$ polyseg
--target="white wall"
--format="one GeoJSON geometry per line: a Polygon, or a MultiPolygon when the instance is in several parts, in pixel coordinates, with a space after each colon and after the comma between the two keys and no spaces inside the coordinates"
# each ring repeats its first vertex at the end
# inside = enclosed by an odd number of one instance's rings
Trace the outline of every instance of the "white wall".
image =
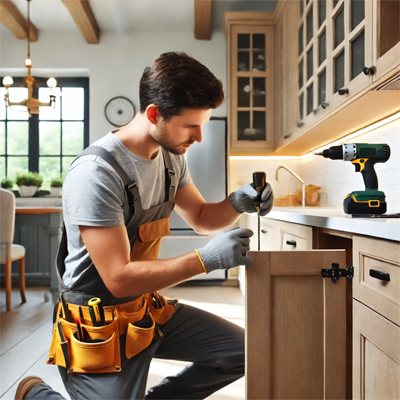
{"type": "MultiPolygon", "coordinates": [[[[301,189],[301,185],[290,174],[283,170],[279,170],[279,183],[275,179],[275,171],[282,163],[292,169],[304,179],[306,185],[312,184],[323,187],[327,196],[327,206],[342,207],[344,197],[352,191],[365,189],[361,173],[355,173],[355,167],[351,163],[338,160],[330,160],[315,155],[298,160],[238,161],[230,160],[230,177],[229,182],[231,191],[236,189],[245,183],[250,183],[252,179],[252,171],[263,170],[267,173],[267,179],[272,185],[275,197],[282,197],[301,189]]],[[[374,165],[378,176],[379,189],[385,192],[387,204],[387,213],[400,212],[400,119],[380,128],[351,140],[351,143],[388,143],[391,149],[391,157],[386,163],[374,165]]]]}
{"type": "MultiPolygon", "coordinates": [[[[159,31],[155,30],[131,32],[123,34],[109,31],[101,33],[99,45],[87,45],[79,31],[57,31],[41,31],[39,41],[31,44],[31,54],[33,65],[32,74],[38,76],[43,75],[43,69],[54,71],[55,75],[63,76],[76,75],[76,69],[83,71],[85,76],[90,76],[90,143],[106,134],[113,127],[107,121],[104,115],[104,105],[114,96],[125,96],[133,102],[137,111],[139,108],[139,81],[144,68],[156,57],[163,52],[172,51],[184,51],[203,63],[223,82],[224,88],[226,87],[226,44],[224,35],[222,31],[214,32],[211,41],[203,41],[195,40],[192,31],[159,31]]],[[[1,53],[0,66],[2,70],[16,68],[20,69],[24,64],[26,52],[26,41],[19,41],[11,33],[2,31],[0,42],[1,53]]],[[[213,116],[226,116],[226,103],[213,112],[213,116]]],[[[26,71],[22,71],[22,76],[26,75],[26,71]]]]}

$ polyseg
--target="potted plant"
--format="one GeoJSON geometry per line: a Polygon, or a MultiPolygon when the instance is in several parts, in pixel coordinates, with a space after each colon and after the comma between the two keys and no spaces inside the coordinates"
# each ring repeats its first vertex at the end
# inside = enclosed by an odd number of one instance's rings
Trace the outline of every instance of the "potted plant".
{"type": "Polygon", "coordinates": [[[59,178],[53,178],[50,183],[50,191],[52,196],[59,197],[61,196],[62,192],[63,178],[57,177],[59,178]]]}
{"type": "Polygon", "coordinates": [[[16,183],[19,187],[19,190],[21,197],[30,197],[34,195],[40,187],[42,185],[43,179],[37,172],[22,172],[17,174],[16,179],[16,183]]]}
{"type": "Polygon", "coordinates": [[[1,187],[5,189],[12,190],[14,184],[12,180],[8,178],[3,178],[1,181],[1,187]]]}

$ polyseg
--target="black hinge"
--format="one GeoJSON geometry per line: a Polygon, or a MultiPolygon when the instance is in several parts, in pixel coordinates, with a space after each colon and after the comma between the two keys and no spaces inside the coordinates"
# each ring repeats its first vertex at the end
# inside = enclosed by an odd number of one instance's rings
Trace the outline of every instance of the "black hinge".
{"type": "Polygon", "coordinates": [[[354,276],[354,267],[350,265],[346,269],[342,269],[338,268],[340,267],[339,263],[332,263],[332,268],[330,269],[322,269],[321,272],[321,276],[324,278],[331,278],[333,283],[336,283],[340,278],[341,277],[345,277],[348,279],[352,279],[354,276]]]}

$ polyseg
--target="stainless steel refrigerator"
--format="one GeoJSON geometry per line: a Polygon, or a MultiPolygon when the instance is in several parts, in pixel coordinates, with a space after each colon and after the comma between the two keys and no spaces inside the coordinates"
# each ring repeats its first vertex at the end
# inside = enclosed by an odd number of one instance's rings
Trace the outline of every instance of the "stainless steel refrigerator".
{"type": "MultiPolygon", "coordinates": [[[[208,123],[203,126],[203,139],[202,143],[194,143],[188,150],[186,154],[189,169],[193,182],[207,202],[219,202],[225,199],[227,195],[227,135],[226,118],[212,117],[208,123]]],[[[193,251],[197,248],[204,246],[215,234],[209,235],[199,235],[174,211],[171,216],[170,223],[170,236],[163,238],[159,258],[170,258],[193,251]]],[[[226,271],[220,270],[207,274],[203,274],[193,279],[211,279],[222,280],[226,279],[226,271]]]]}

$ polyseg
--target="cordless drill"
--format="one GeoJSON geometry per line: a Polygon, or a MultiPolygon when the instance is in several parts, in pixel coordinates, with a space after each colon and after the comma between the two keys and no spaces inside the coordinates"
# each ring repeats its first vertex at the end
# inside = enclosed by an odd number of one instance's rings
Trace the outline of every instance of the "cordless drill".
{"type": "Polygon", "coordinates": [[[377,163],[384,163],[390,158],[390,147],[386,144],[374,144],[358,143],[356,144],[347,144],[331,147],[315,155],[321,155],[326,158],[350,161],[355,165],[356,172],[361,172],[365,186],[365,190],[361,191],[353,191],[345,197],[343,204],[345,214],[384,214],[387,209],[384,192],[378,190],[378,181],[374,166],[377,163]]]}

